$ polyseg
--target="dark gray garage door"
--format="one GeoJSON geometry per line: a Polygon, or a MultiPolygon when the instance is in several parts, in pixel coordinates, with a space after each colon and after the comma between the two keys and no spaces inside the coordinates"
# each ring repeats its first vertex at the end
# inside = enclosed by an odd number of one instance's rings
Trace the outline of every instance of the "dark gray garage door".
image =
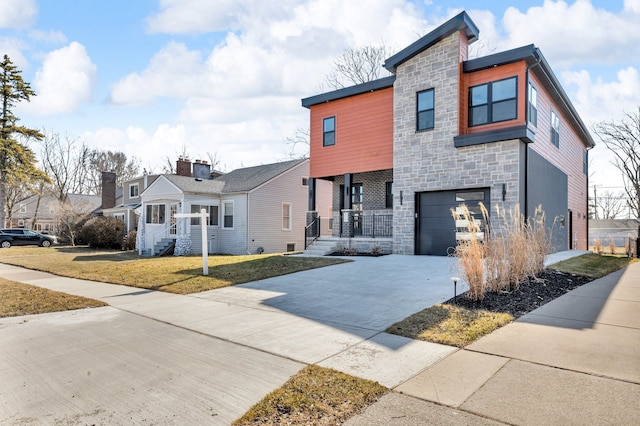
{"type": "Polygon", "coordinates": [[[425,255],[448,255],[456,245],[456,229],[454,220],[451,213],[451,209],[455,209],[462,204],[466,204],[474,214],[477,219],[481,219],[479,205],[481,201],[490,212],[490,191],[489,188],[469,189],[451,191],[441,191],[417,193],[416,208],[416,254],[425,255]]]}

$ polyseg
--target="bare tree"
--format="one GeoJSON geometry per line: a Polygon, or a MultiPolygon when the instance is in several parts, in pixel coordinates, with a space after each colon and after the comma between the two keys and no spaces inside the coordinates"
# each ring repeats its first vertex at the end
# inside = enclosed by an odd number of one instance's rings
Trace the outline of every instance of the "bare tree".
{"type": "Polygon", "coordinates": [[[621,171],[622,175],[629,208],[636,218],[640,218],[640,106],[635,113],[625,113],[623,119],[618,122],[614,121],[603,121],[594,125],[594,131],[598,137],[614,155],[614,159],[613,164],[621,171]]]}
{"type": "Polygon", "coordinates": [[[599,195],[596,201],[599,212],[599,217],[603,219],[615,219],[624,212],[627,203],[623,193],[615,193],[612,191],[607,190],[603,194],[599,195]]]}
{"type": "Polygon", "coordinates": [[[75,203],[71,203],[68,199],[64,201],[58,201],[57,207],[55,209],[54,214],[57,224],[58,235],[64,239],[68,239],[71,245],[76,245],[76,241],[82,225],[90,216],[94,206],[85,201],[78,201],[75,203]]]}
{"type": "Polygon", "coordinates": [[[67,136],[63,139],[56,133],[51,133],[46,135],[42,142],[41,153],[41,160],[42,166],[46,174],[51,178],[52,182],[50,190],[53,196],[60,201],[64,202],[69,193],[82,193],[86,190],[88,170],[90,162],[90,150],[83,141],[76,138],[71,138],[67,136]]]}
{"type": "Polygon", "coordinates": [[[102,185],[102,177],[101,172],[106,171],[116,172],[116,184],[119,188],[127,181],[139,176],[140,172],[139,160],[135,157],[128,159],[125,153],[118,151],[105,151],[94,149],[88,153],[88,162],[87,177],[83,193],[101,195],[102,185]]]}
{"type": "Polygon", "coordinates": [[[297,127],[295,130],[293,135],[286,138],[285,143],[288,148],[287,157],[294,159],[304,159],[309,158],[310,152],[310,132],[308,127],[297,127]]]}
{"type": "Polygon", "coordinates": [[[352,49],[348,49],[339,57],[334,62],[334,70],[327,75],[325,80],[328,86],[334,89],[339,89],[351,85],[364,83],[375,80],[385,75],[391,75],[382,66],[386,58],[390,55],[389,49],[384,45],[378,46],[367,46],[362,48],[352,49]]]}

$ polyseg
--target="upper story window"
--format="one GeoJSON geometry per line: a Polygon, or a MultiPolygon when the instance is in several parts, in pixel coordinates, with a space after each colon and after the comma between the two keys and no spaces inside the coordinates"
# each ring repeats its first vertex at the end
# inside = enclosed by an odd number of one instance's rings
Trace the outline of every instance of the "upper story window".
{"type": "Polygon", "coordinates": [[[148,204],[146,207],[146,223],[151,224],[165,224],[165,204],[148,204]]]}
{"type": "Polygon", "coordinates": [[[323,146],[331,146],[335,145],[335,116],[324,119],[323,124],[323,146]]]}
{"type": "Polygon", "coordinates": [[[139,197],[139,183],[129,184],[129,197],[131,198],[135,198],[139,197]]]}
{"type": "Polygon", "coordinates": [[[505,121],[512,120],[517,118],[517,77],[511,77],[506,79],[490,82],[475,86],[470,88],[469,99],[469,126],[474,126],[505,121]]]}
{"type": "Polygon", "coordinates": [[[560,120],[558,115],[553,111],[551,111],[551,140],[552,144],[559,148],[560,126],[560,120]]]}
{"type": "Polygon", "coordinates": [[[434,89],[431,89],[423,91],[417,93],[417,115],[416,128],[418,131],[425,130],[429,130],[434,128],[434,89]]]}
{"type": "Polygon", "coordinates": [[[529,82],[528,91],[528,122],[537,127],[537,89],[529,82]]]}
{"type": "Polygon", "coordinates": [[[19,213],[25,213],[27,212],[27,208],[26,204],[21,203],[19,206],[19,213]]]}
{"type": "Polygon", "coordinates": [[[302,186],[308,186],[309,178],[306,177],[302,177],[302,181],[301,182],[302,186]]]}

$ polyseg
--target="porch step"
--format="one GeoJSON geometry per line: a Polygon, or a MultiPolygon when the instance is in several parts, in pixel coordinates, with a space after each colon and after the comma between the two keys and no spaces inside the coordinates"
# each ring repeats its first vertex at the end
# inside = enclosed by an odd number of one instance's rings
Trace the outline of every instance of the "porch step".
{"type": "Polygon", "coordinates": [[[323,256],[331,253],[337,251],[339,241],[335,239],[329,239],[321,237],[312,243],[303,253],[310,256],[323,256]]]}
{"type": "Polygon", "coordinates": [[[172,246],[175,246],[175,239],[171,238],[163,238],[157,243],[156,243],[153,249],[153,256],[159,256],[166,255],[169,250],[172,246]]]}

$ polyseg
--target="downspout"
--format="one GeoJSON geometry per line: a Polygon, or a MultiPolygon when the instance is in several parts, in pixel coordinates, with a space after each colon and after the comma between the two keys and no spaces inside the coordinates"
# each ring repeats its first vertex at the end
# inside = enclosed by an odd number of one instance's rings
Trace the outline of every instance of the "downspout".
{"type": "Polygon", "coordinates": [[[587,147],[586,152],[586,186],[585,190],[586,198],[586,241],[585,240],[586,246],[586,250],[589,250],[589,200],[588,202],[589,196],[589,157],[589,151],[595,146],[590,146],[592,147],[587,147]]]}
{"type": "Polygon", "coordinates": [[[246,252],[248,255],[251,254],[249,250],[249,230],[250,222],[249,218],[250,204],[249,192],[247,192],[246,195],[246,213],[245,217],[246,225],[246,237],[245,241],[246,247],[246,252]]]}

